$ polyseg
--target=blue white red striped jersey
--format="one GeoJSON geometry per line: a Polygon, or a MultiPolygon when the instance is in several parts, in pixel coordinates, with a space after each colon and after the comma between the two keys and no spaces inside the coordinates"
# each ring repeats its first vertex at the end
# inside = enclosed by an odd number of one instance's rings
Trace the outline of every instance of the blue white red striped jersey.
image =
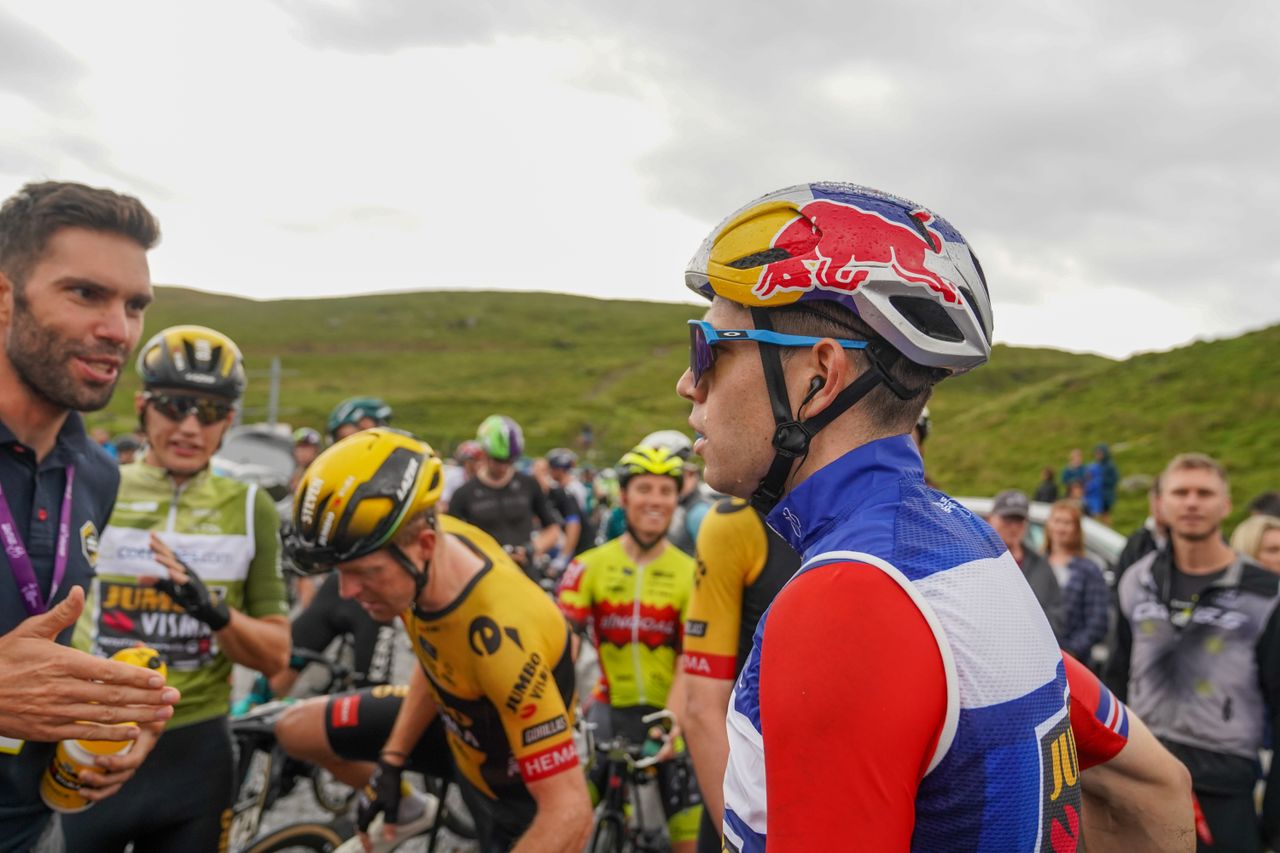
{"type": "Polygon", "coordinates": [[[787,495],[767,520],[806,560],[758,625],[750,655],[732,694],[728,716],[730,751],[725,781],[725,837],[730,850],[800,850],[819,842],[826,849],[882,849],[880,845],[924,851],[1075,851],[1081,800],[1064,665],[1054,637],[1016,562],[989,526],[958,503],[924,484],[920,457],[909,438],[901,436],[870,442],[820,470],[787,495]],[[900,754],[889,735],[876,742],[875,731],[897,731],[928,697],[914,693],[930,672],[938,688],[936,708],[912,723],[909,754],[900,754]],[[892,670],[863,685],[836,685],[842,672],[861,679],[876,655],[896,660],[892,670]],[[868,766],[841,749],[846,736],[881,754],[868,766]],[[861,629],[883,610],[902,614],[871,635],[861,629]],[[799,796],[792,788],[820,786],[825,798],[799,796]],[[896,821],[905,828],[900,836],[885,835],[878,826],[896,821]],[[882,776],[884,762],[918,762],[882,776]],[[806,836],[805,824],[825,824],[824,837],[806,836]],[[916,643],[910,656],[894,658],[900,643],[916,643]],[[867,797],[878,803],[872,814],[860,818],[867,797]],[[823,614],[846,613],[833,626],[823,614]],[[806,731],[824,742],[808,744],[806,731]],[[878,776],[868,785],[859,774],[878,776]]]}

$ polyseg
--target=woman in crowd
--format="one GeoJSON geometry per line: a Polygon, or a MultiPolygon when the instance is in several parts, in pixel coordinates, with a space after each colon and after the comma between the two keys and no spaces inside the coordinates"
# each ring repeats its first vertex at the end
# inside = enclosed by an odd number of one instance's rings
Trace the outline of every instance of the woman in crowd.
{"type": "Polygon", "coordinates": [[[1046,528],[1045,554],[1062,591],[1059,641],[1062,648],[1083,662],[1090,662],[1092,646],[1104,639],[1108,626],[1109,591],[1099,567],[1083,555],[1082,512],[1078,503],[1070,500],[1059,500],[1052,505],[1046,528]]]}
{"type": "Polygon", "coordinates": [[[1272,572],[1280,573],[1280,518],[1268,515],[1254,515],[1242,522],[1234,531],[1230,543],[1232,548],[1239,553],[1251,559],[1272,572]]]}

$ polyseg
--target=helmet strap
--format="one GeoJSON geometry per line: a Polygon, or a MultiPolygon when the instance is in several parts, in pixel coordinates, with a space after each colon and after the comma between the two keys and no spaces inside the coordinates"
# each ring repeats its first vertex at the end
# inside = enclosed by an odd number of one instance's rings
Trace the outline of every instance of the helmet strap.
{"type": "Polygon", "coordinates": [[[425,560],[420,570],[400,547],[393,542],[388,547],[392,555],[403,569],[413,578],[415,586],[414,597],[412,607],[415,616],[422,617],[429,616],[420,608],[419,599],[429,579],[431,560],[425,560]]]}
{"type": "Polygon", "coordinates": [[[666,531],[661,532],[653,538],[646,542],[637,532],[632,526],[629,521],[625,523],[625,531],[640,548],[641,552],[646,554],[662,542],[666,535],[666,531]]]}
{"type": "MultiPolygon", "coordinates": [[[[763,514],[770,512],[781,499],[796,462],[807,457],[811,440],[822,429],[853,406],[882,382],[897,396],[907,400],[926,389],[909,390],[889,375],[889,369],[901,355],[897,351],[878,342],[874,342],[863,351],[870,367],[839,393],[823,411],[808,420],[800,420],[804,407],[819,389],[813,388],[792,417],[780,348],[769,344],[757,344],[776,426],[772,442],[775,452],[774,461],[750,498],[751,505],[763,514]]],[[[756,329],[774,331],[767,310],[753,306],[750,310],[756,329]]]]}

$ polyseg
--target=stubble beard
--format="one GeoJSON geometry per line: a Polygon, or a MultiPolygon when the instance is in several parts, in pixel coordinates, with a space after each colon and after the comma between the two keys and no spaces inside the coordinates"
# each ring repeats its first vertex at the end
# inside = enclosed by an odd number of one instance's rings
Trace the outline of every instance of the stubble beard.
{"type": "Polygon", "coordinates": [[[82,355],[93,356],[109,355],[123,359],[128,354],[117,347],[106,346],[87,351],[59,336],[52,330],[39,324],[30,310],[29,304],[20,292],[15,292],[13,317],[6,346],[6,355],[19,381],[35,395],[58,408],[87,412],[101,410],[110,400],[120,376],[105,386],[97,386],[77,381],[71,374],[69,362],[74,357],[82,355]]]}

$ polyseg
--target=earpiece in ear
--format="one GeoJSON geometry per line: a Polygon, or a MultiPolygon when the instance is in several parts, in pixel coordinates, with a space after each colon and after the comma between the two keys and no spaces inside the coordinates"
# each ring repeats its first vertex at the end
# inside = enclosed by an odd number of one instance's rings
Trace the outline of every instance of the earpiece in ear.
{"type": "Polygon", "coordinates": [[[809,388],[809,396],[816,394],[819,390],[825,386],[825,379],[819,375],[812,378],[809,388]]]}

